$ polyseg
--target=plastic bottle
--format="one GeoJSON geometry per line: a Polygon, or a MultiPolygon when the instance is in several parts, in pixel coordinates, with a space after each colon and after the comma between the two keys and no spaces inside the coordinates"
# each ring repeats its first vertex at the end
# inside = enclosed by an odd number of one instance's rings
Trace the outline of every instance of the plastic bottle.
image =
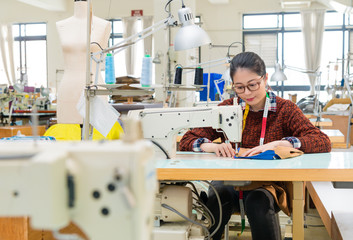
{"type": "Polygon", "coordinates": [[[114,62],[114,58],[111,53],[107,53],[105,61],[105,83],[108,84],[114,84],[116,83],[115,76],[114,62]]]}
{"type": "Polygon", "coordinates": [[[152,84],[152,60],[150,56],[150,55],[147,54],[143,59],[142,64],[142,69],[140,82],[143,88],[144,87],[150,87],[152,84]]]}

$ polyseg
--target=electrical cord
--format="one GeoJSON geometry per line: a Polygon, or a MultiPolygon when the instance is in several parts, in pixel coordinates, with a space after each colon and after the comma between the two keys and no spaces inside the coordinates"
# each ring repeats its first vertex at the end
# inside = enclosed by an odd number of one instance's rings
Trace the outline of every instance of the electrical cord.
{"type": "MultiPolygon", "coordinates": [[[[202,202],[198,201],[196,202],[201,205],[204,210],[205,214],[208,214],[210,216],[211,220],[210,223],[211,221],[211,225],[212,227],[215,223],[215,219],[213,215],[206,205],[202,202]]],[[[194,198],[193,198],[193,199],[197,200],[194,198]]]]}
{"type": "Polygon", "coordinates": [[[212,221],[209,222],[211,222],[211,226],[213,226],[215,222],[215,219],[212,213],[211,212],[203,202],[199,194],[198,193],[198,192],[194,183],[192,182],[188,182],[186,183],[191,185],[193,189],[192,191],[197,197],[197,199],[193,197],[194,200],[200,205],[201,205],[203,210],[205,214],[207,213],[210,217],[211,215],[212,221]]]}
{"type": "Polygon", "coordinates": [[[160,148],[163,153],[165,154],[167,159],[170,159],[170,156],[169,155],[166,151],[160,144],[153,140],[149,140],[154,144],[159,148],[160,148]]]}
{"type": "MultiPolygon", "coordinates": [[[[165,6],[165,10],[170,16],[170,11],[167,10],[167,6],[174,0],[169,0],[165,6]]],[[[182,8],[185,8],[184,1],[182,0],[182,8]]]]}
{"type": "Polygon", "coordinates": [[[203,228],[207,234],[206,240],[210,240],[210,236],[211,237],[209,232],[207,228],[203,225],[187,217],[172,207],[168,205],[163,203],[162,205],[161,203],[161,206],[175,213],[184,219],[190,222],[203,228]]]}
{"type": "Polygon", "coordinates": [[[170,15],[171,14],[170,11],[167,10],[167,6],[174,0],[169,0],[165,6],[165,12],[166,12],[170,15]]]}
{"type": "MultiPolygon", "coordinates": [[[[210,216],[205,212],[203,208],[198,206],[194,204],[193,205],[193,209],[204,216],[206,220],[210,223],[212,222],[210,221],[212,221],[210,216]]],[[[203,218],[202,220],[204,220],[203,218]]]]}
{"type": "Polygon", "coordinates": [[[222,219],[222,206],[221,201],[219,195],[217,191],[213,185],[207,181],[202,181],[208,184],[213,190],[215,193],[216,197],[218,201],[219,207],[219,221],[217,226],[215,230],[211,233],[210,237],[211,237],[217,232],[221,225],[222,219]]]}
{"type": "Polygon", "coordinates": [[[245,52],[245,47],[243,43],[241,42],[239,42],[237,41],[232,43],[228,46],[227,57],[230,58],[230,53],[229,55],[230,49],[232,45],[237,43],[242,45],[242,52],[245,52]]]}
{"type": "Polygon", "coordinates": [[[197,200],[196,198],[193,198],[195,201],[203,207],[204,211],[208,213],[212,218],[212,223],[211,225],[213,226],[215,222],[215,219],[213,215],[206,205],[203,202],[199,194],[198,193],[198,192],[194,183],[192,182],[187,182],[187,184],[190,184],[193,188],[195,190],[191,191],[195,193],[194,194],[197,196],[197,200]]]}
{"type": "Polygon", "coordinates": [[[193,188],[195,194],[198,198],[199,202],[200,200],[200,195],[199,195],[195,186],[192,182],[187,182],[187,184],[190,184],[193,188]]]}
{"type": "Polygon", "coordinates": [[[97,42],[91,42],[91,44],[95,44],[98,45],[101,50],[103,50],[103,49],[99,43],[97,42]]]}
{"type": "MultiPolygon", "coordinates": [[[[216,222],[214,216],[207,206],[206,205],[204,201],[201,197],[202,196],[200,196],[198,204],[200,204],[204,206],[205,212],[209,213],[209,215],[210,215],[212,219],[212,223],[211,225],[212,227],[215,223],[216,222]]],[[[199,181],[195,181],[195,183],[197,183],[203,188],[207,191],[207,187],[199,181]]],[[[205,182],[208,184],[210,184],[207,181],[205,182]]],[[[198,201],[195,199],[194,197],[195,201],[198,201]]]]}

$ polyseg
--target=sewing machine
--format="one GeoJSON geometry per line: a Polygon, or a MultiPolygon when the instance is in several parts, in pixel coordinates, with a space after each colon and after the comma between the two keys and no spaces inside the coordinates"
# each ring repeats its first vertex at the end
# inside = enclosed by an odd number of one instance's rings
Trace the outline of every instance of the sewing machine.
{"type": "Polygon", "coordinates": [[[56,239],[70,239],[62,234],[57,231],[72,221],[84,232],[89,239],[98,240],[104,239],[147,240],[151,239],[151,235],[153,223],[153,208],[157,184],[155,175],[154,152],[152,144],[146,140],[130,141],[116,140],[118,141],[100,142],[0,142],[0,217],[30,216],[32,228],[52,230],[56,239]]]}
{"type": "Polygon", "coordinates": [[[177,186],[175,182],[160,182],[159,191],[156,196],[154,212],[154,219],[153,240],[163,240],[167,239],[180,240],[204,240],[207,234],[201,225],[204,225],[206,229],[210,223],[199,219],[198,220],[196,214],[192,214],[193,204],[192,193],[191,189],[180,182],[177,186]],[[198,225],[181,217],[177,212],[198,223],[198,225]],[[164,206],[166,205],[176,210],[174,212],[164,206]]]}
{"type": "Polygon", "coordinates": [[[176,138],[178,133],[183,129],[201,127],[211,127],[215,129],[220,129],[226,136],[229,141],[237,143],[241,142],[242,124],[242,111],[241,106],[237,105],[228,106],[197,107],[187,108],[159,108],[129,111],[128,117],[141,120],[144,138],[156,141],[160,145],[162,146],[171,158],[176,156],[176,138]]]}

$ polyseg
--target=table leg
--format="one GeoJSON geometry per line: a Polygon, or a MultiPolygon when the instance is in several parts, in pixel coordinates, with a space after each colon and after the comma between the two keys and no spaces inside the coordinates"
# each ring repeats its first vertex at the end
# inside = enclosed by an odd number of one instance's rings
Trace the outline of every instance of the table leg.
{"type": "Polygon", "coordinates": [[[293,183],[293,240],[303,240],[304,238],[304,182],[302,181],[296,181],[294,182],[293,183]]]}
{"type": "Polygon", "coordinates": [[[15,239],[18,240],[28,240],[28,217],[11,217],[7,218],[0,218],[0,239],[3,240],[15,239]]]}

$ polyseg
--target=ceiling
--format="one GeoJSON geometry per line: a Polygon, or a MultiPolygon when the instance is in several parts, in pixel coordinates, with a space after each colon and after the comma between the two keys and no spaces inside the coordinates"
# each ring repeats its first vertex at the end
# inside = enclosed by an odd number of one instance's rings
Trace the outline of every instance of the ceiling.
{"type": "Polygon", "coordinates": [[[229,0],[207,0],[212,4],[228,4],[229,2],[229,0]]]}
{"type": "Polygon", "coordinates": [[[65,11],[66,9],[66,0],[17,0],[17,1],[30,5],[44,9],[52,11],[65,11]]]}
{"type": "MultiPolygon", "coordinates": [[[[351,12],[352,8],[353,0],[274,0],[280,2],[282,8],[286,9],[295,8],[297,9],[308,8],[314,4],[318,3],[327,7],[328,8],[333,9],[339,12],[351,12]]],[[[66,0],[17,0],[17,1],[37,7],[48,10],[53,11],[65,11],[67,6],[66,0]]],[[[207,0],[212,4],[228,4],[231,0],[207,0]]]]}

